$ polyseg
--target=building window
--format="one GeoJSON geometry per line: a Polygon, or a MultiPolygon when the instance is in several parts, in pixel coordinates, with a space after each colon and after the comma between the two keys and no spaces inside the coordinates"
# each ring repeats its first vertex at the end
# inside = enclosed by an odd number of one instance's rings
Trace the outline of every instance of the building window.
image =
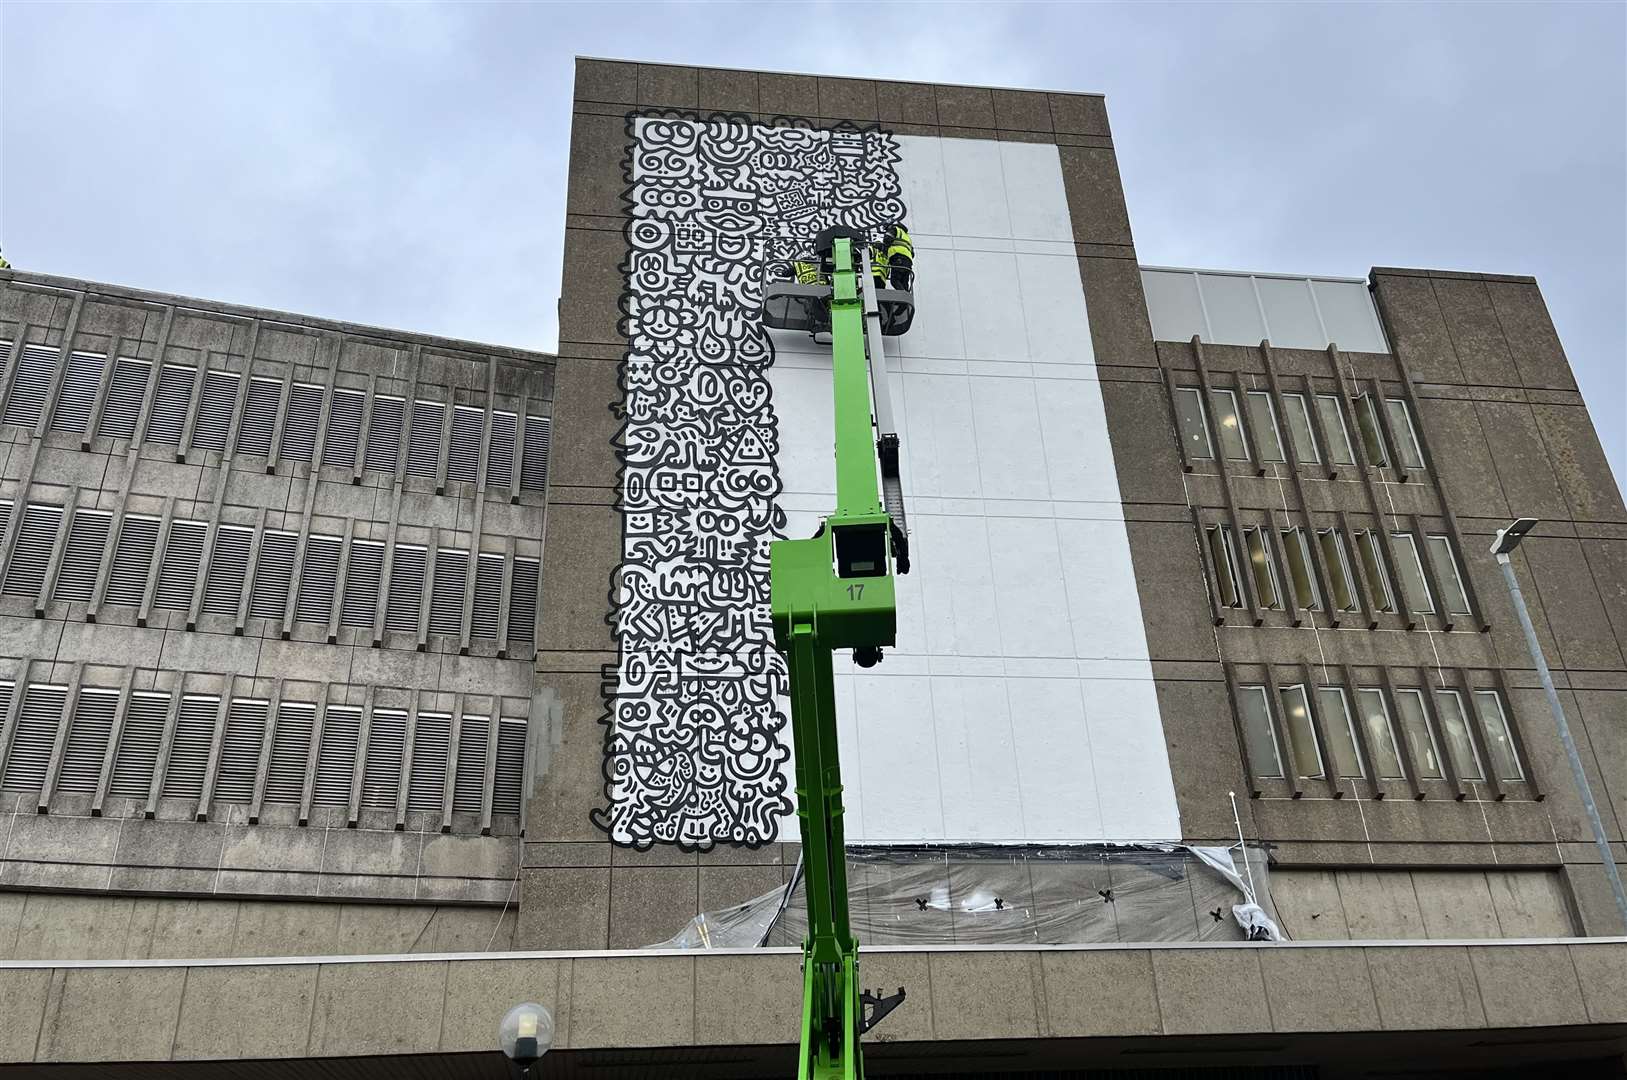
{"type": "Polygon", "coordinates": [[[1422,453],[1411,411],[1405,399],[1387,398],[1385,403],[1392,436],[1396,444],[1396,451],[1403,466],[1409,469],[1422,469],[1424,465],[1422,453]]]}
{"type": "Polygon", "coordinates": [[[1211,389],[1210,394],[1210,404],[1214,414],[1218,438],[1224,456],[1230,460],[1248,460],[1249,456],[1247,444],[1238,412],[1236,397],[1230,389],[1211,389]]]}
{"type": "Polygon", "coordinates": [[[1279,691],[1282,705],[1294,751],[1296,771],[1301,778],[1319,779],[1324,776],[1320,745],[1310,719],[1310,714],[1304,686],[1282,686],[1279,691]]]}
{"type": "Polygon", "coordinates": [[[1500,694],[1494,690],[1476,690],[1473,694],[1474,705],[1481,722],[1481,728],[1489,744],[1488,750],[1499,779],[1519,782],[1524,776],[1500,694]]]}
{"type": "Polygon", "coordinates": [[[1322,610],[1314,569],[1314,565],[1305,529],[1296,527],[1281,531],[1281,535],[1290,579],[1298,606],[1310,611],[1322,610]]]}
{"type": "Polygon", "coordinates": [[[1376,531],[1369,529],[1356,532],[1356,544],[1364,573],[1369,584],[1375,608],[1380,612],[1392,613],[1395,609],[1394,597],[1389,583],[1379,537],[1376,531]]]}
{"type": "Polygon", "coordinates": [[[1483,780],[1485,774],[1479,755],[1476,751],[1468,726],[1469,721],[1464,711],[1461,697],[1455,689],[1436,690],[1436,706],[1452,762],[1459,778],[1465,780],[1483,780]]]}
{"type": "Polygon", "coordinates": [[[1300,393],[1284,393],[1282,398],[1286,423],[1297,458],[1303,463],[1317,463],[1321,460],[1305,398],[1300,393]]]}
{"type": "Polygon", "coordinates": [[[1335,686],[1318,687],[1317,702],[1324,732],[1327,738],[1333,763],[1340,778],[1361,777],[1365,775],[1354,732],[1354,723],[1343,688],[1335,686]]]}
{"type": "Polygon", "coordinates": [[[1397,705],[1402,725],[1406,734],[1421,778],[1438,779],[1443,776],[1439,748],[1427,716],[1426,705],[1421,691],[1413,688],[1399,688],[1395,691],[1397,705]]]}
{"type": "Polygon", "coordinates": [[[1259,444],[1260,461],[1265,462],[1282,463],[1285,459],[1275,411],[1269,392],[1261,390],[1251,390],[1246,393],[1246,404],[1252,429],[1259,444]]]}
{"type": "Polygon", "coordinates": [[[1369,462],[1376,466],[1383,467],[1389,464],[1378,416],[1374,408],[1372,395],[1364,393],[1356,397],[1354,404],[1358,427],[1369,462]]]}
{"type": "Polygon", "coordinates": [[[1329,446],[1330,462],[1341,465],[1355,465],[1355,458],[1343,412],[1338,396],[1334,394],[1316,394],[1316,406],[1329,446]]]}
{"type": "Polygon", "coordinates": [[[1341,611],[1354,611],[1358,609],[1357,592],[1342,536],[1335,528],[1318,530],[1318,541],[1322,554],[1334,607],[1341,611]]]}
{"type": "Polygon", "coordinates": [[[1425,540],[1435,578],[1444,594],[1445,609],[1449,614],[1464,615],[1471,612],[1457,563],[1448,536],[1428,534],[1425,540]]]}
{"type": "Polygon", "coordinates": [[[1175,391],[1175,403],[1181,439],[1189,459],[1200,460],[1211,460],[1214,455],[1205,423],[1201,393],[1196,387],[1177,387],[1175,391]]]}
{"type": "Polygon", "coordinates": [[[1371,754],[1376,775],[1383,779],[1396,779],[1404,777],[1392,722],[1385,705],[1383,693],[1379,688],[1360,688],[1357,692],[1357,707],[1366,743],[1371,754]]]}
{"type": "Polygon", "coordinates": [[[1263,607],[1276,610],[1285,606],[1280,590],[1272,557],[1270,535],[1266,529],[1258,527],[1244,529],[1244,543],[1257,598],[1263,607]]]}
{"type": "Polygon", "coordinates": [[[1229,526],[1210,526],[1206,529],[1210,556],[1215,575],[1215,587],[1218,600],[1222,607],[1239,608],[1244,607],[1244,597],[1242,591],[1241,571],[1237,554],[1235,538],[1229,526]]]}
{"type": "Polygon", "coordinates": [[[1431,613],[1436,611],[1413,535],[1408,532],[1392,532],[1391,537],[1399,575],[1403,588],[1409,598],[1410,610],[1415,613],[1431,613]]]}
{"type": "Polygon", "coordinates": [[[1238,687],[1238,694],[1244,740],[1249,759],[1258,776],[1269,778],[1279,778],[1283,776],[1281,756],[1271,718],[1267,687],[1258,685],[1238,687]]]}

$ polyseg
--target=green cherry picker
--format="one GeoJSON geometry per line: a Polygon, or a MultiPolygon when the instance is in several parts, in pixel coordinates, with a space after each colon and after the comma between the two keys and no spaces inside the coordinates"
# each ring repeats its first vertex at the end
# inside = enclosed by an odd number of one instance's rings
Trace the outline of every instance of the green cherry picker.
{"type": "Polygon", "coordinates": [[[896,626],[894,572],[908,572],[908,545],[899,475],[899,446],[889,398],[882,339],[907,331],[914,312],[908,272],[885,283],[906,288],[881,288],[873,275],[866,237],[856,230],[835,226],[814,239],[819,273],[798,275],[801,281],[767,286],[763,317],[767,326],[830,335],[833,359],[836,507],[811,539],[774,541],[770,547],[772,617],[776,646],[787,659],[808,917],[803,964],[804,989],[799,1080],[860,1080],[863,1076],[860,1036],[904,1000],[903,988],[888,996],[861,991],[858,979],[858,945],[849,924],[842,798],[832,666],[832,651],[852,649],[855,663],[867,668],[880,662],[882,647],[894,645],[896,626]]]}

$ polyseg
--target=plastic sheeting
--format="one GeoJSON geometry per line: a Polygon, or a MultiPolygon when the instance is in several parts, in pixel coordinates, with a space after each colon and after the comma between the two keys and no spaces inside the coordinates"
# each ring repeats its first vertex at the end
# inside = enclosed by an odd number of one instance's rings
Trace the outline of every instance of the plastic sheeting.
{"type": "MultiPolygon", "coordinates": [[[[848,848],[849,918],[860,945],[1070,944],[1282,939],[1269,904],[1265,853],[1249,849],[1245,865],[1237,848],[1166,845],[958,846],[848,848]]],[[[735,907],[700,914],[673,937],[651,948],[729,948],[801,945],[807,920],[800,868],[790,884],[735,907]]]]}

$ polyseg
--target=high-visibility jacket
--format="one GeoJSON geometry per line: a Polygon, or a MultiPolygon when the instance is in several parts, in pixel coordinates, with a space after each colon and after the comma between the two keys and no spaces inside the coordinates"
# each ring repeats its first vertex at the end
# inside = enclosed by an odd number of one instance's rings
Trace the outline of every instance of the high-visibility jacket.
{"type": "Polygon", "coordinates": [[[901,256],[906,264],[912,262],[913,256],[913,246],[909,233],[901,223],[896,223],[891,227],[885,249],[888,263],[894,262],[894,256],[901,256]]]}

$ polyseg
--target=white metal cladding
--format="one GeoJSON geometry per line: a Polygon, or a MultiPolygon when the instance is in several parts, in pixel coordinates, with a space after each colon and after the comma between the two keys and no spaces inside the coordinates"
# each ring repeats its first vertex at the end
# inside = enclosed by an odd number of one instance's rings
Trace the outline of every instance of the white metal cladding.
{"type": "Polygon", "coordinates": [[[269,457],[277,412],[281,398],[282,384],[280,380],[255,376],[250,378],[235,448],[236,452],[269,457]]]}
{"type": "Polygon", "coordinates": [[[403,710],[375,708],[372,713],[365,755],[361,807],[395,810],[399,795],[407,713],[403,710]]]}
{"type": "Polygon", "coordinates": [[[507,639],[512,642],[533,642],[535,638],[537,593],[540,564],[538,560],[518,557],[514,560],[513,577],[511,585],[507,639]]]}
{"type": "Polygon", "coordinates": [[[1264,339],[1281,348],[1324,349],[1333,344],[1346,351],[1383,353],[1389,350],[1378,315],[1365,283],[1357,280],[1144,267],[1141,274],[1155,340],[1188,342],[1195,335],[1208,343],[1256,346],[1264,339]]]}
{"type": "Polygon", "coordinates": [[[325,708],[314,786],[313,804],[320,806],[348,806],[360,733],[361,709],[353,706],[330,705],[325,708]]]}
{"type": "Polygon", "coordinates": [[[151,375],[151,362],[120,356],[115,362],[97,433],[101,436],[129,439],[133,438],[151,375]]]}
{"type": "Polygon", "coordinates": [[[498,634],[502,584],[506,560],[502,554],[480,553],[477,559],[473,601],[471,615],[471,638],[495,640],[498,634]]]}
{"type": "Polygon", "coordinates": [[[253,530],[247,527],[222,525],[217,529],[205,585],[201,609],[206,614],[235,616],[238,612],[252,544],[253,530]]]}
{"type": "Polygon", "coordinates": [[[179,443],[191,405],[192,396],[196,381],[196,367],[166,363],[161,368],[146,431],[146,440],[164,443],[179,443]]]}
{"type": "Polygon", "coordinates": [[[161,793],[165,797],[200,798],[214,738],[220,700],[218,695],[189,695],[182,696],[170,749],[168,764],[161,793]]]}
{"type": "Polygon", "coordinates": [[[398,462],[404,414],[404,398],[387,395],[375,395],[368,430],[367,444],[364,464],[366,469],[394,472],[398,462]]]}
{"type": "Polygon", "coordinates": [[[522,718],[501,717],[498,726],[498,741],[493,789],[492,813],[515,815],[520,813],[522,797],[524,764],[526,745],[527,721],[522,718]]]}
{"type": "Polygon", "coordinates": [[[253,617],[282,620],[286,612],[289,586],[292,579],[293,566],[298,537],[293,532],[266,530],[262,536],[251,592],[248,614],[253,617]]]}
{"type": "Polygon", "coordinates": [[[23,348],[14,373],[11,391],[3,415],[3,423],[32,427],[39,419],[59,363],[59,350],[36,344],[25,344],[23,348]]]}
{"type": "Polygon", "coordinates": [[[483,409],[460,405],[453,408],[451,437],[449,441],[446,479],[450,482],[474,483],[477,479],[481,444],[484,434],[484,423],[485,413],[483,409]]]}
{"type": "Polygon", "coordinates": [[[460,636],[462,627],[462,610],[467,581],[469,552],[461,550],[442,548],[437,551],[430,608],[429,631],[436,634],[460,636]]]}
{"type": "Polygon", "coordinates": [[[414,730],[407,805],[409,811],[442,813],[450,747],[451,715],[445,713],[419,712],[414,730]]]}
{"type": "Polygon", "coordinates": [[[421,603],[423,592],[427,548],[415,545],[397,544],[394,549],[390,578],[387,587],[385,626],[387,630],[401,632],[416,632],[418,628],[421,603]]]}
{"type": "Polygon", "coordinates": [[[144,799],[148,797],[171,698],[166,692],[135,691],[128,704],[108,788],[108,794],[116,797],[144,799]]]}
{"type": "Polygon", "coordinates": [[[527,415],[525,425],[520,489],[540,492],[546,489],[547,470],[551,435],[551,420],[547,417],[527,415]]]}
{"type": "Polygon", "coordinates": [[[483,811],[486,782],[486,764],[490,735],[490,718],[486,716],[463,715],[461,721],[454,782],[453,809],[459,812],[479,813],[483,811]]]}
{"type": "Polygon", "coordinates": [[[315,704],[284,701],[279,703],[264,797],[265,802],[298,804],[302,801],[310,744],[314,729],[315,704]]]}
{"type": "Polygon", "coordinates": [[[247,803],[251,800],[264,740],[269,704],[267,700],[238,698],[229,701],[221,752],[213,795],[213,800],[234,803],[247,803]]]}
{"type": "Polygon", "coordinates": [[[238,373],[220,370],[209,370],[205,373],[191,444],[195,448],[224,452],[242,378],[238,373]]]}
{"type": "Polygon", "coordinates": [[[0,787],[21,790],[40,790],[56,741],[66,697],[66,686],[46,684],[31,684],[25,689],[3,774],[0,778],[0,787]]]}
{"type": "Polygon", "coordinates": [[[369,629],[373,626],[379,589],[381,584],[384,544],[376,541],[352,540],[341,608],[341,626],[369,629]]]}
{"type": "Polygon", "coordinates": [[[36,597],[41,589],[52,553],[63,512],[63,507],[30,503],[25,505],[13,549],[10,563],[6,571],[3,590],[5,594],[36,597]]]}
{"type": "Polygon", "coordinates": [[[160,523],[158,518],[142,515],[127,514],[123,517],[104,597],[106,603],[138,606],[142,603],[151,567],[151,561],[160,523]]]}
{"type": "Polygon", "coordinates": [[[106,365],[106,355],[76,351],[70,354],[55,406],[51,424],[52,429],[76,432],[85,432],[106,365]]]}
{"type": "Polygon", "coordinates": [[[406,470],[407,475],[434,478],[437,474],[442,426],[444,422],[445,405],[441,402],[421,400],[414,401],[410,424],[410,432],[406,470]]]}
{"type": "Polygon", "coordinates": [[[59,792],[90,794],[95,792],[99,781],[110,731],[120,695],[118,690],[87,687],[81,689],[71,717],[65,749],[55,788],[59,792]]]}
{"type": "Polygon", "coordinates": [[[353,390],[335,389],[330,403],[328,428],[321,455],[321,464],[329,467],[354,468],[360,441],[361,422],[364,410],[364,394],[353,390]]]}
{"type": "Polygon", "coordinates": [[[487,486],[502,489],[510,487],[512,479],[517,427],[516,413],[496,409],[493,413],[486,482],[487,486]]]}
{"type": "Polygon", "coordinates": [[[207,522],[186,520],[172,520],[160,563],[159,574],[153,602],[154,608],[189,611],[202,557],[207,529],[207,522]]]}
{"type": "Polygon", "coordinates": [[[318,428],[326,391],[321,385],[294,383],[291,388],[279,454],[292,460],[309,461],[313,458],[318,428]]]}
{"type": "Polygon", "coordinates": [[[75,602],[86,602],[91,599],[103,556],[107,534],[112,518],[110,511],[75,508],[62,560],[53,589],[53,598],[60,601],[75,602]]]}
{"type": "Polygon", "coordinates": [[[342,538],[337,536],[314,535],[308,536],[296,599],[295,616],[297,620],[326,624],[330,618],[334,602],[342,543],[342,538]]]}

